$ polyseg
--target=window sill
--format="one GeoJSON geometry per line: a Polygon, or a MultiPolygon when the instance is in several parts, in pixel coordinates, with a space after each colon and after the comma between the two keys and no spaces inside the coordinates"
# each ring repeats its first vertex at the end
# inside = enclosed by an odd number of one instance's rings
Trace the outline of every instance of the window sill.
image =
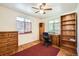
{"type": "Polygon", "coordinates": [[[29,32],[19,33],[20,34],[28,34],[33,32],[31,31],[29,32]]]}

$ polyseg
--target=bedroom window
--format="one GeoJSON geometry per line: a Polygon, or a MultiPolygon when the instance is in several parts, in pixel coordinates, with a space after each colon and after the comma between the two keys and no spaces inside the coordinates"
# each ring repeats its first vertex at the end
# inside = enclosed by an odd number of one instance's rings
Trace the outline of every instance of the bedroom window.
{"type": "Polygon", "coordinates": [[[31,33],[32,31],[32,27],[31,29],[32,25],[32,24],[30,20],[28,19],[26,19],[22,17],[16,17],[16,25],[18,33],[22,34],[27,33],[31,33]]]}
{"type": "Polygon", "coordinates": [[[48,26],[48,32],[54,34],[60,34],[60,22],[56,21],[49,21],[48,26]]]}

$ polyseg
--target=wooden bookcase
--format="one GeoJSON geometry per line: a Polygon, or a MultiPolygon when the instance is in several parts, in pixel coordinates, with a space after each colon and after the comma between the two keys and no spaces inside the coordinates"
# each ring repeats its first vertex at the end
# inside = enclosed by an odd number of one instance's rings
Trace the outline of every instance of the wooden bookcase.
{"type": "Polygon", "coordinates": [[[75,13],[70,13],[72,14],[68,14],[61,16],[61,35],[60,46],[63,47],[68,50],[72,52],[76,53],[77,39],[77,14],[75,13]]]}

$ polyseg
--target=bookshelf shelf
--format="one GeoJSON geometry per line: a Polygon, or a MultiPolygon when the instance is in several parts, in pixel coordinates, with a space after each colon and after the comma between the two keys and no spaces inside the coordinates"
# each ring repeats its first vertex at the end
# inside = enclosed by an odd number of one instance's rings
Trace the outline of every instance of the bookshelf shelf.
{"type": "Polygon", "coordinates": [[[76,20],[74,19],[69,19],[65,20],[62,20],[63,22],[74,21],[76,20]]]}
{"type": "Polygon", "coordinates": [[[65,44],[62,45],[65,47],[75,49],[77,47],[69,45],[65,44]]]}
{"type": "Polygon", "coordinates": [[[77,41],[73,40],[75,41],[69,40],[61,39],[64,41],[70,42],[74,42],[75,43],[77,41]]]}
{"type": "Polygon", "coordinates": [[[61,30],[64,31],[77,31],[75,30],[61,30]]]}
{"type": "Polygon", "coordinates": [[[64,26],[69,25],[73,25],[74,26],[76,24],[63,24],[65,25],[61,25],[64,26]]]}

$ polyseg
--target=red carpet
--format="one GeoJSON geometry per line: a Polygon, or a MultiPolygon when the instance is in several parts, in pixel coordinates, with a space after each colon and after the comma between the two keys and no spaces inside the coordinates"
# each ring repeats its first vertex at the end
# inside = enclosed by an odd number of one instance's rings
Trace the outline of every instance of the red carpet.
{"type": "Polygon", "coordinates": [[[35,45],[27,49],[17,53],[12,56],[56,56],[58,53],[60,49],[56,48],[51,46],[47,47],[42,44],[39,44],[35,45]]]}

